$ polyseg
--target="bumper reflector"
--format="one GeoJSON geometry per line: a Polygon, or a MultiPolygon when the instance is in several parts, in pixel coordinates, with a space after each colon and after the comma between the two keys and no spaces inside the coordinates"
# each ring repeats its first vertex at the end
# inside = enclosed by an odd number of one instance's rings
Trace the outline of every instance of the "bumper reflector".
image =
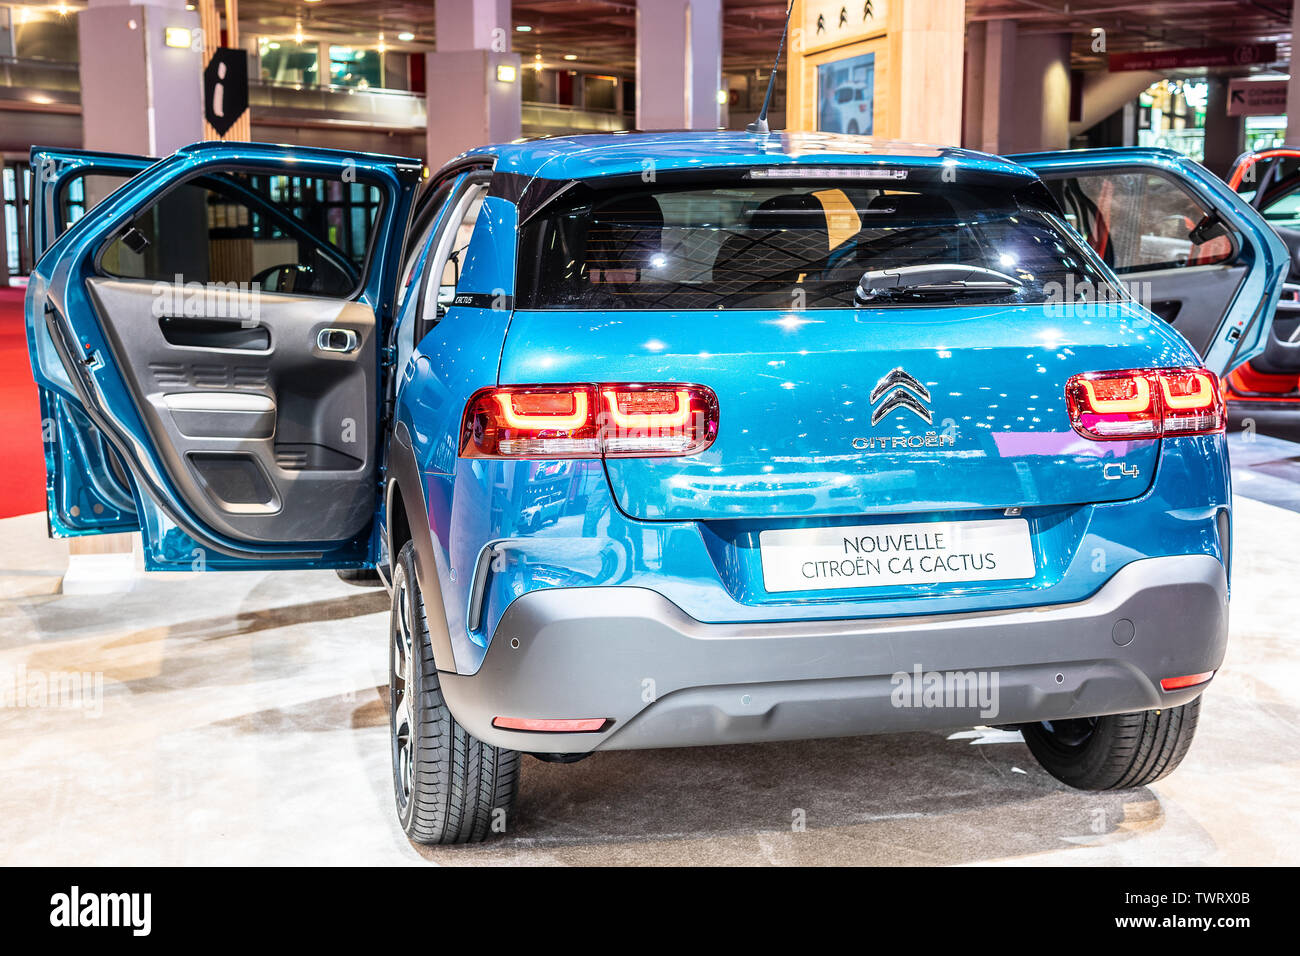
{"type": "Polygon", "coordinates": [[[500,729],[545,732],[594,732],[602,730],[608,722],[608,718],[521,718],[498,716],[493,719],[493,726],[500,729]]]}
{"type": "Polygon", "coordinates": [[[1197,685],[1209,681],[1214,675],[1214,671],[1195,674],[1161,679],[1160,684],[1163,691],[1171,691],[1197,685]]]}

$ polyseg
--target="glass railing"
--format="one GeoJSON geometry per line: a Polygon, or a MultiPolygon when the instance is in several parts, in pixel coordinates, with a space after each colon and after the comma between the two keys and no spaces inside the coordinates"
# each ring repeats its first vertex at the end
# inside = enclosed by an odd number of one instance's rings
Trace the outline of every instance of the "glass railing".
{"type": "Polygon", "coordinates": [[[78,65],[73,63],[36,59],[17,59],[9,57],[0,57],[0,88],[15,88],[62,92],[80,92],[78,65]]]}
{"type": "MultiPolygon", "coordinates": [[[[250,104],[255,116],[343,121],[399,129],[423,129],[427,122],[426,95],[416,92],[376,88],[330,87],[264,82],[250,83],[250,104]]],[[[522,128],[525,135],[620,131],[633,128],[632,114],[586,109],[547,103],[523,102],[522,107],[522,128]]],[[[78,65],[74,63],[0,57],[0,90],[6,87],[24,91],[23,98],[32,99],[33,90],[57,94],[49,102],[76,102],[79,91],[78,65]]]]}
{"type": "Polygon", "coordinates": [[[632,129],[633,122],[630,115],[617,112],[590,110],[555,104],[524,102],[522,106],[522,128],[525,135],[554,134],[585,132],[612,132],[632,129]]]}
{"type": "Polygon", "coordinates": [[[250,84],[250,105],[255,114],[269,110],[276,113],[282,111],[324,114],[328,117],[396,128],[423,128],[426,124],[426,107],[424,94],[378,88],[328,87],[262,82],[250,84]]]}

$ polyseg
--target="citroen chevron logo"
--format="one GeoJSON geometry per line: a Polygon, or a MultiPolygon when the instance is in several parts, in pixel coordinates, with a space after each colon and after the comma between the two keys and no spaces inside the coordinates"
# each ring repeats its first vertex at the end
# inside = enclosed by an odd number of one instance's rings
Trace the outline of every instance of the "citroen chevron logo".
{"type": "Polygon", "coordinates": [[[896,367],[880,379],[871,393],[870,400],[873,407],[871,422],[873,426],[895,409],[902,408],[910,410],[930,425],[934,416],[928,406],[932,398],[927,388],[918,380],[900,367],[896,367]]]}

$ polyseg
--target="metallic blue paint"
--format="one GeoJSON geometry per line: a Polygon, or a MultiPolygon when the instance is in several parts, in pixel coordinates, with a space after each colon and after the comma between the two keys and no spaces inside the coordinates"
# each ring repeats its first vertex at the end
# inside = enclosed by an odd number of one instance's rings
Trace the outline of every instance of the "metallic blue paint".
{"type": "Polygon", "coordinates": [[[1196,355],[1177,332],[1133,303],[1093,304],[1062,310],[1060,306],[973,306],[785,312],[516,312],[500,366],[502,383],[604,381],[614,367],[620,380],[697,382],[713,388],[720,402],[719,437],[707,451],[690,458],[610,459],[606,465],[616,498],[625,513],[647,519],[860,515],[1085,503],[1136,497],[1152,479],[1158,442],[1091,442],[1072,431],[1064,405],[1064,382],[1075,373],[1108,369],[1197,365],[1196,355]],[[872,426],[870,394],[877,381],[897,366],[920,378],[932,394],[933,424],[902,408],[872,426]],[[863,435],[908,440],[913,447],[857,451],[852,442],[863,435]],[[1139,469],[1138,479],[1105,480],[1102,467],[1116,462],[1139,469]],[[926,435],[951,439],[951,447],[924,446],[926,435]]]}
{"type": "Polygon", "coordinates": [[[1006,175],[1032,182],[1034,175],[1017,164],[995,156],[957,148],[896,142],[868,137],[786,132],[764,135],[735,131],[572,135],[473,150],[464,155],[497,156],[496,171],[558,180],[630,174],[649,175],[675,170],[783,165],[869,165],[923,167],[947,166],[966,171],[1006,175]]]}

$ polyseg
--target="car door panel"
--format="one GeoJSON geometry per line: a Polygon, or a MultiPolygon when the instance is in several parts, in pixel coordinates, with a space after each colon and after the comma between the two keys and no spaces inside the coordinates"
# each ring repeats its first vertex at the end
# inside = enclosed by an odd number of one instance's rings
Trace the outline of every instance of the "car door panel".
{"type": "Polygon", "coordinates": [[[1201,355],[1205,355],[1212,345],[1219,325],[1246,274],[1247,266],[1239,263],[1187,267],[1177,270],[1128,272],[1120,276],[1142,301],[1149,302],[1151,310],[1178,330],[1201,355]]]}
{"type": "MultiPolygon", "coordinates": [[[[1100,233],[1084,237],[1115,266],[1121,281],[1146,283],[1136,291],[1162,312],[1199,352],[1207,367],[1221,375],[1263,352],[1268,344],[1274,310],[1289,263],[1288,249],[1256,211],[1221,180],[1194,162],[1169,150],[1117,148],[1028,154],[1009,157],[1034,170],[1060,198],[1074,182],[1096,177],[1146,175],[1165,184],[1174,214],[1157,235],[1142,225],[1138,250],[1128,252],[1122,265],[1106,247],[1105,220],[1100,233]],[[1161,250],[1169,257],[1176,243],[1183,244],[1187,252],[1154,268],[1146,261],[1161,250]],[[1206,213],[1199,222],[1190,222],[1178,214],[1188,201],[1206,213]],[[1185,202],[1181,208],[1173,201],[1179,197],[1185,202]]],[[[1116,224],[1131,225],[1125,217],[1137,217],[1139,212],[1117,201],[1114,211],[1116,224]]]]}
{"type": "Polygon", "coordinates": [[[358,534],[371,519],[372,489],[356,477],[367,465],[374,442],[375,394],[368,371],[376,365],[375,315],[364,303],[261,293],[257,329],[266,335],[266,348],[232,348],[226,346],[248,330],[235,305],[221,306],[240,293],[209,293],[211,312],[235,315],[230,319],[203,319],[203,347],[167,331],[177,320],[168,314],[144,323],[158,297],[152,282],[92,278],[86,283],[97,315],[107,332],[115,355],[132,357],[122,370],[152,437],[177,480],[187,505],[210,525],[231,536],[261,542],[346,539],[358,534]],[[348,352],[322,350],[319,340],[323,330],[351,331],[356,343],[348,352]]]}
{"type": "MultiPolygon", "coordinates": [[[[182,150],[97,207],[62,238],[40,270],[40,309],[74,393],[131,473],[142,501],[147,560],[161,568],[189,561],[196,549],[211,557],[206,566],[344,567],[373,562],[377,538],[373,527],[378,488],[380,342],[391,316],[397,254],[419,168],[411,160],[252,144],[207,144],[182,150]],[[381,191],[357,291],[352,297],[257,291],[214,280],[187,299],[191,286],[107,275],[98,263],[109,243],[121,239],[161,195],[198,177],[211,177],[228,168],[268,177],[327,177],[347,195],[355,177],[381,191]],[[256,314],[244,307],[251,294],[256,314]]],[[[219,249],[214,226],[206,256],[214,270],[233,254],[246,272],[278,242],[301,249],[301,236],[219,249]]],[[[165,244],[176,231],[164,217],[157,239],[165,244]]]]}

